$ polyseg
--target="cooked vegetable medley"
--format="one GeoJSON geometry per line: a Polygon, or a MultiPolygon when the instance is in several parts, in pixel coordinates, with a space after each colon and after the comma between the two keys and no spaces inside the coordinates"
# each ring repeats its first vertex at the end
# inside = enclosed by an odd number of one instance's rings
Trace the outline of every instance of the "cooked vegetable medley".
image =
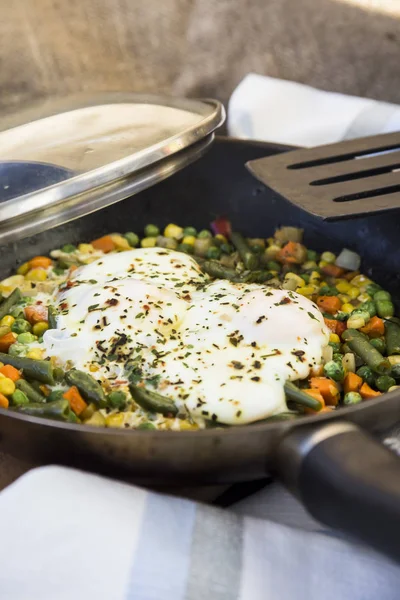
{"type": "Polygon", "coordinates": [[[258,421],[296,418],[362,402],[399,388],[400,374],[400,321],[395,315],[391,295],[360,272],[360,256],[346,248],[337,256],[327,250],[320,255],[302,244],[302,230],[283,226],[269,239],[247,238],[231,229],[229,221],[218,218],[207,231],[170,224],[162,231],[155,224],[146,225],[143,236],[133,233],[106,235],[89,243],[69,244],[20,265],[15,274],[0,282],[0,407],[31,415],[96,426],[139,429],[184,430],[249,423],[258,421]]]}

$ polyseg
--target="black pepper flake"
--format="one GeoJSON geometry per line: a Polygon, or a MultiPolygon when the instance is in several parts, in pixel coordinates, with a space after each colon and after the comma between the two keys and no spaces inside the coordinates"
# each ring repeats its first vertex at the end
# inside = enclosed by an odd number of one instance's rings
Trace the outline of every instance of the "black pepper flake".
{"type": "Polygon", "coordinates": [[[262,366],[260,361],[257,360],[253,362],[252,366],[256,369],[260,369],[261,367],[262,366]]]}
{"type": "Polygon", "coordinates": [[[232,361],[231,364],[232,365],[234,369],[240,370],[244,368],[244,366],[241,362],[237,361],[232,361]]]}
{"type": "Polygon", "coordinates": [[[211,417],[212,421],[217,421],[217,416],[214,412],[211,417]]]}
{"type": "Polygon", "coordinates": [[[255,377],[251,377],[251,380],[255,382],[258,382],[262,379],[258,376],[253,376],[255,377]]]}

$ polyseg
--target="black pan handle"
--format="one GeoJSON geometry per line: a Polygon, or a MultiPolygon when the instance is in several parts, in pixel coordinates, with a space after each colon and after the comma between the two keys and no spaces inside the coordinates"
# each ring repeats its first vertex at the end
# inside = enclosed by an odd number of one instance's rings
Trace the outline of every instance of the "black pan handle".
{"type": "Polygon", "coordinates": [[[299,498],[313,517],[330,527],[341,530],[360,539],[394,559],[400,562],[400,458],[356,425],[346,422],[335,422],[318,428],[311,426],[299,426],[291,430],[282,441],[277,452],[277,466],[279,474],[284,482],[299,498]]]}

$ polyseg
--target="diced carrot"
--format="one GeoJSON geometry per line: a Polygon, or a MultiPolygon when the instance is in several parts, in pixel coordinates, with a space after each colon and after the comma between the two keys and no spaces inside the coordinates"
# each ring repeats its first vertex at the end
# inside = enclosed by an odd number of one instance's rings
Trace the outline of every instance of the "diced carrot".
{"type": "Polygon", "coordinates": [[[359,392],[359,391],[363,384],[363,379],[355,373],[349,372],[348,372],[345,377],[343,383],[344,391],[345,393],[354,392],[359,392]]]}
{"type": "MultiPolygon", "coordinates": [[[[322,395],[319,390],[311,388],[301,390],[320,402],[324,409],[325,405],[324,399],[322,395]]],[[[305,413],[310,414],[316,414],[320,411],[317,411],[311,408],[305,407],[304,408],[305,413]]]]}
{"type": "Polygon", "coordinates": [[[78,416],[87,408],[87,404],[84,400],[80,394],[78,388],[75,386],[71,386],[63,395],[63,397],[68,400],[71,408],[78,416]]]}
{"type": "Polygon", "coordinates": [[[101,250],[105,253],[109,253],[115,249],[115,245],[110,235],[106,235],[91,242],[92,246],[96,249],[101,250]]]}
{"type": "Polygon", "coordinates": [[[366,334],[371,338],[375,338],[383,336],[385,334],[385,330],[384,321],[380,318],[374,315],[370,320],[364,327],[360,328],[361,331],[366,334]]]}
{"type": "Polygon", "coordinates": [[[4,395],[0,393],[0,407],[3,408],[8,408],[9,404],[9,402],[8,398],[4,395]]]}
{"type": "Polygon", "coordinates": [[[336,334],[337,331],[337,325],[339,322],[338,320],[332,319],[324,318],[325,323],[329,330],[336,334]]]}
{"type": "Polygon", "coordinates": [[[332,380],[326,377],[312,377],[310,380],[311,388],[318,390],[322,396],[326,405],[336,406],[339,400],[340,394],[337,384],[332,380]]]}
{"type": "Polygon", "coordinates": [[[347,323],[343,321],[337,321],[336,334],[340,337],[341,337],[343,333],[347,328],[347,323]]]}
{"type": "Polygon", "coordinates": [[[10,332],[0,338],[0,351],[3,352],[7,352],[9,348],[16,340],[16,336],[14,333],[10,332]]]}
{"type": "Polygon", "coordinates": [[[359,392],[363,399],[371,399],[377,397],[381,395],[381,392],[373,390],[367,383],[364,383],[361,387],[359,391],[359,392]]]}
{"type": "Polygon", "coordinates": [[[279,262],[291,264],[301,264],[305,259],[307,254],[307,250],[301,243],[289,241],[288,243],[284,245],[278,253],[277,252],[276,258],[279,262]]]}
{"type": "Polygon", "coordinates": [[[52,261],[50,258],[43,256],[37,256],[35,257],[29,261],[29,267],[30,269],[37,268],[41,268],[46,269],[52,265],[52,261]]]}
{"type": "Polygon", "coordinates": [[[332,264],[329,264],[321,268],[321,271],[326,275],[331,277],[338,278],[342,276],[344,274],[345,270],[342,268],[336,265],[332,264]]]}
{"type": "Polygon", "coordinates": [[[0,369],[0,373],[4,375],[6,377],[10,379],[14,382],[15,382],[21,378],[21,372],[17,369],[11,365],[3,365],[0,369]]]}
{"type": "Polygon", "coordinates": [[[335,296],[319,296],[317,299],[317,305],[322,311],[330,314],[334,314],[340,310],[341,306],[341,302],[339,298],[335,296]]]}
{"type": "Polygon", "coordinates": [[[46,306],[40,305],[30,305],[32,306],[27,306],[24,310],[25,317],[31,325],[37,324],[36,323],[44,321],[48,322],[48,310],[46,306]]]}

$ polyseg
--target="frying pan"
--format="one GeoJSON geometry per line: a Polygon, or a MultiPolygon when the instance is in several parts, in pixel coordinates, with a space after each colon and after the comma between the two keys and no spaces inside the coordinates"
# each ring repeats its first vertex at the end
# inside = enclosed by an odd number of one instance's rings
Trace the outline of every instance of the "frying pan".
{"type": "MultiPolygon", "coordinates": [[[[277,474],[300,499],[315,518],[358,537],[400,560],[400,537],[396,529],[400,521],[400,459],[374,438],[400,420],[400,392],[394,392],[380,398],[319,416],[309,416],[294,422],[273,423],[195,432],[157,432],[91,428],[87,426],[59,423],[0,410],[0,450],[35,463],[60,463],[131,480],[148,485],[195,485],[239,482],[260,478],[271,472],[277,474]]],[[[398,267],[400,222],[396,213],[335,223],[323,222],[289,204],[254,179],[245,169],[246,161],[285,150],[279,146],[219,138],[205,157],[169,179],[129,199],[70,223],[0,249],[3,276],[7,275],[21,262],[37,254],[43,254],[63,244],[92,239],[110,231],[141,230],[148,221],[163,224],[174,222],[203,228],[218,215],[228,216],[236,229],[255,237],[268,237],[279,224],[304,227],[306,245],[321,251],[327,249],[338,251],[344,246],[354,249],[364,258],[364,271],[400,299],[400,280],[398,267]]]]}

